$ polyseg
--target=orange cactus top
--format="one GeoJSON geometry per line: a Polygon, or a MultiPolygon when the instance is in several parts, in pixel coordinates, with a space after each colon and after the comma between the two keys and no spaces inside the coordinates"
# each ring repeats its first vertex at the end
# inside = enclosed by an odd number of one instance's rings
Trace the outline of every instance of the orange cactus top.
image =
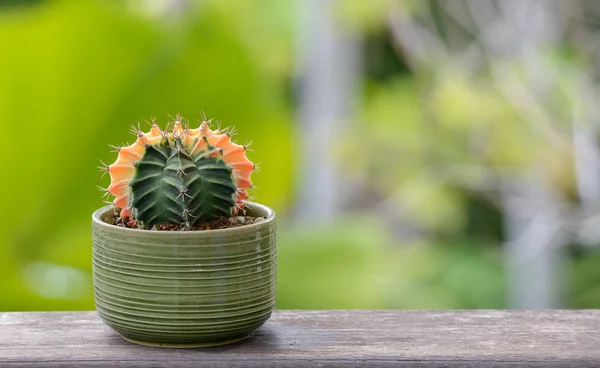
{"type": "Polygon", "coordinates": [[[234,214],[243,208],[248,197],[248,189],[252,188],[251,174],[256,166],[246,156],[247,147],[232,142],[230,133],[225,130],[211,130],[208,121],[203,121],[197,129],[184,128],[180,116],[172,123],[172,128],[163,130],[156,124],[153,124],[149,132],[145,133],[138,128],[133,130],[137,137],[136,141],[131,145],[118,148],[118,157],[114,163],[106,167],[111,179],[111,183],[107,191],[115,197],[113,204],[121,209],[121,217],[131,217],[132,213],[131,197],[132,193],[130,185],[136,174],[136,164],[144,155],[147,146],[156,144],[165,138],[171,141],[178,140],[191,157],[214,157],[222,159],[232,170],[232,176],[236,186],[234,214]]]}

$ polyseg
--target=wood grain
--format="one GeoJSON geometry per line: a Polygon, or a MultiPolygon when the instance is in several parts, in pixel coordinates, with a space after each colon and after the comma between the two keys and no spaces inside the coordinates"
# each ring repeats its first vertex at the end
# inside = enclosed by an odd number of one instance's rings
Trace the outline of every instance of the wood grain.
{"type": "Polygon", "coordinates": [[[600,311],[582,311],[276,311],[270,320],[245,341],[224,347],[185,350],[151,348],[134,345],[123,340],[100,321],[95,312],[0,313],[0,367],[165,367],[170,366],[193,367],[294,367],[299,366],[380,367],[397,366],[422,367],[600,367],[600,311]]]}

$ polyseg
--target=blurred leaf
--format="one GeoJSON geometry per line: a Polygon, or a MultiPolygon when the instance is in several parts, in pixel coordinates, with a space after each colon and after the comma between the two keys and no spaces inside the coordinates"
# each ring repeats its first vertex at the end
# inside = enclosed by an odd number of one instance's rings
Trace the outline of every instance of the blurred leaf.
{"type": "Polygon", "coordinates": [[[469,246],[450,244],[429,244],[421,242],[400,247],[386,258],[395,264],[391,275],[388,279],[390,283],[388,290],[394,290],[389,296],[388,303],[394,308],[423,309],[491,308],[504,308],[504,274],[501,264],[502,259],[498,251],[479,246],[469,246]]]}
{"type": "Polygon", "coordinates": [[[504,308],[504,271],[501,265],[502,259],[499,249],[473,245],[435,244],[424,242],[394,244],[386,227],[375,218],[361,217],[344,217],[327,227],[303,224],[296,227],[280,226],[278,230],[278,308],[321,309],[386,308],[430,309],[457,308],[504,308]]]}
{"type": "Polygon", "coordinates": [[[395,195],[393,196],[393,200],[398,207],[402,208],[408,217],[414,220],[421,225],[439,230],[450,230],[457,231],[463,227],[465,219],[464,206],[464,202],[460,193],[447,186],[436,177],[426,173],[405,180],[395,195]]]}
{"type": "Polygon", "coordinates": [[[438,122],[442,125],[461,130],[462,132],[467,133],[466,130],[489,124],[499,116],[506,107],[501,99],[486,88],[477,85],[470,82],[457,71],[453,73],[451,70],[448,77],[440,81],[434,90],[431,97],[432,108],[438,122]]]}
{"type": "Polygon", "coordinates": [[[572,308],[591,309],[600,308],[600,270],[597,265],[600,261],[600,251],[596,248],[585,252],[574,259],[570,264],[571,277],[570,282],[570,294],[567,300],[569,301],[568,308],[572,308]]]}
{"type": "Polygon", "coordinates": [[[334,2],[335,6],[334,10],[335,16],[341,24],[351,29],[369,32],[378,31],[384,29],[389,11],[393,4],[393,0],[364,1],[360,0],[345,0],[334,2]]]}
{"type": "Polygon", "coordinates": [[[299,224],[293,227],[279,225],[278,233],[278,285],[277,308],[323,309],[384,308],[383,300],[385,291],[382,283],[387,271],[384,267],[386,238],[387,234],[373,219],[341,219],[328,227],[316,224],[299,224]]]}

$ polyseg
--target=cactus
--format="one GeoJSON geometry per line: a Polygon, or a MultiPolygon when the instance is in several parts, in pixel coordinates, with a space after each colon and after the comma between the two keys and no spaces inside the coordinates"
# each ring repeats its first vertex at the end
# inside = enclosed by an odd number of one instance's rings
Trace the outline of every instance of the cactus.
{"type": "Polygon", "coordinates": [[[154,123],[148,133],[142,132],[139,127],[132,129],[137,138],[136,142],[128,146],[116,147],[119,156],[114,163],[103,167],[109,174],[112,180],[107,192],[115,197],[113,204],[121,209],[120,217],[136,220],[142,226],[149,226],[171,223],[180,225],[184,228],[189,228],[197,223],[225,216],[237,215],[242,211],[248,196],[247,190],[252,187],[251,174],[256,166],[246,157],[247,147],[232,142],[230,132],[226,130],[211,130],[208,122],[203,121],[197,129],[184,128],[180,115],[163,130],[154,123]]]}

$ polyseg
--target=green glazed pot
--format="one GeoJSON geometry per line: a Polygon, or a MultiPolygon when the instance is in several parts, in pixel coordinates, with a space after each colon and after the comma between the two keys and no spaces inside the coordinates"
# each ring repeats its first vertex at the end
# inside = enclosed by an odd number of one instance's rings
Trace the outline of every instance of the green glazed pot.
{"type": "Polygon", "coordinates": [[[131,342],[145,345],[169,347],[190,347],[213,346],[234,342],[246,337],[270,317],[275,304],[277,266],[275,220],[275,213],[267,207],[250,202],[247,212],[249,216],[264,217],[264,221],[236,228],[202,231],[151,231],[118,227],[109,223],[113,212],[109,205],[93,213],[93,272],[95,303],[100,316],[105,323],[131,342]]]}

